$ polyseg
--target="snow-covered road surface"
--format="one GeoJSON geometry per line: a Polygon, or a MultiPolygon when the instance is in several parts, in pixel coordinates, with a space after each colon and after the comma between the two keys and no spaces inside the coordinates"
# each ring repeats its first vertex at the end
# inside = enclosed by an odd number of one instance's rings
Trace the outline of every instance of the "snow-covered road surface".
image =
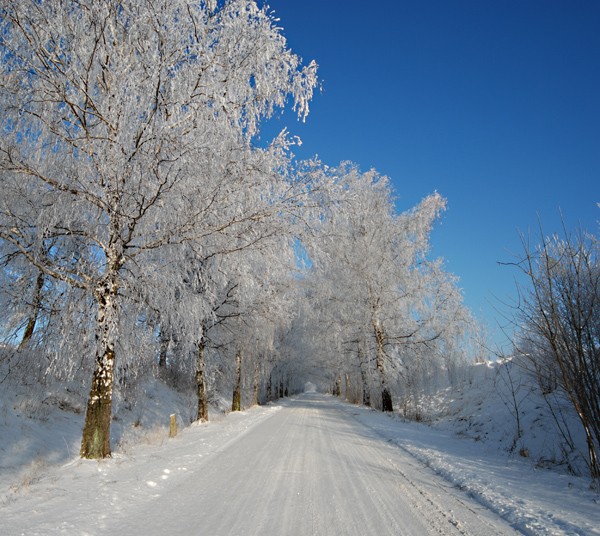
{"type": "Polygon", "coordinates": [[[453,489],[413,459],[373,434],[369,429],[352,418],[351,407],[341,405],[333,399],[316,395],[302,397],[258,425],[238,441],[232,443],[208,463],[163,496],[165,510],[152,503],[135,514],[132,521],[120,519],[107,525],[109,532],[123,530],[127,534],[199,534],[214,535],[271,534],[294,535],[369,535],[482,534],[514,534],[510,527],[453,489]]]}
{"type": "Polygon", "coordinates": [[[255,534],[306,535],[479,535],[516,534],[507,523],[448,483],[403,450],[390,443],[355,418],[354,407],[320,395],[305,395],[283,405],[230,416],[222,423],[192,427],[159,449],[150,447],[106,462],[76,462],[64,467],[34,490],[0,509],[4,534],[48,536],[58,534],[81,535],[251,535],[255,534]]]}

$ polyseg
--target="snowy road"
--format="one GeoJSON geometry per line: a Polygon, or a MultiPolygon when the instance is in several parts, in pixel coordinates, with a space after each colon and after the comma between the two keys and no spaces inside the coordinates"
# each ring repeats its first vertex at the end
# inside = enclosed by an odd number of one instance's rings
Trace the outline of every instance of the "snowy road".
{"type": "MultiPolygon", "coordinates": [[[[165,505],[171,513],[168,518],[153,505],[124,532],[144,534],[191,534],[222,535],[263,534],[302,535],[380,535],[463,534],[513,534],[512,530],[501,521],[454,490],[397,448],[390,446],[352,418],[352,407],[341,405],[332,399],[316,395],[303,397],[254,428],[239,441],[232,443],[200,471],[184,482],[165,499],[165,505]]],[[[125,528],[120,520],[114,527],[115,531],[125,528]]]]}
{"type": "Polygon", "coordinates": [[[352,417],[352,407],[339,404],[334,399],[315,395],[302,397],[253,428],[238,441],[232,442],[211,460],[162,497],[159,504],[149,504],[141,511],[120,517],[106,526],[107,533],[156,535],[173,534],[231,535],[268,534],[297,535],[365,535],[478,534],[485,535],[514,533],[506,524],[449,486],[409,456],[382,440],[352,417]]]}
{"type": "Polygon", "coordinates": [[[228,424],[193,428],[160,449],[136,452],[135,458],[102,462],[78,462],[78,466],[61,468],[69,474],[56,475],[39,490],[7,507],[3,534],[136,535],[152,536],[177,535],[366,535],[481,535],[516,534],[504,521],[451,486],[405,452],[384,440],[353,416],[354,408],[330,397],[305,395],[280,407],[255,412],[238,419],[232,415],[226,420],[228,424]]]}

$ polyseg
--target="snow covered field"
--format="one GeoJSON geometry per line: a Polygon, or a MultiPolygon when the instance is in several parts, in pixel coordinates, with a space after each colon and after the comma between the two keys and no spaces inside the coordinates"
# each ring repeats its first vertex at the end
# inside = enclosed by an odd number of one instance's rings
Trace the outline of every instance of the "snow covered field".
{"type": "MultiPolygon", "coordinates": [[[[425,515],[442,518],[441,509],[450,508],[454,525],[442,525],[449,535],[458,527],[461,534],[486,533],[478,524],[490,517],[501,521],[485,521],[499,533],[508,533],[493,523],[506,522],[506,526],[524,534],[557,535],[563,534],[600,535],[600,500],[587,478],[572,476],[561,467],[541,468],[536,456],[548,439],[537,441],[542,427],[529,426],[521,439],[529,457],[507,452],[515,427],[508,407],[497,401],[502,395],[496,367],[478,368],[468,390],[450,400],[451,392],[437,399],[438,420],[431,425],[403,421],[398,414],[391,416],[319,395],[308,395],[226,416],[215,411],[212,423],[184,427],[176,439],[168,439],[168,413],[184,414],[189,401],[158,382],[149,386],[137,406],[118,415],[114,423],[113,458],[100,462],[79,460],[78,451],[83,416],[76,400],[49,394],[46,400],[30,400],[26,393],[0,387],[0,513],[2,535],[111,534],[118,524],[121,534],[165,534],[151,529],[162,519],[175,535],[177,523],[195,512],[180,511],[181,500],[176,498],[177,489],[198,490],[198,497],[189,499],[188,509],[196,508],[195,519],[202,524],[202,504],[215,513],[218,501],[234,501],[255,487],[257,495],[270,485],[287,486],[287,500],[264,505],[263,527],[292,522],[299,509],[318,508],[313,534],[324,534],[329,510],[314,487],[328,470],[339,483],[326,493],[349,493],[341,501],[352,499],[359,482],[368,492],[378,489],[367,458],[363,464],[337,466],[332,462],[320,469],[318,452],[310,454],[299,438],[306,437],[310,445],[337,450],[337,459],[358,459],[361,451],[340,446],[349,438],[361,438],[361,448],[390,449],[379,456],[395,461],[396,476],[387,481],[387,487],[403,486],[401,496],[411,498],[410,489],[425,500],[411,505],[425,515]],[[246,481],[235,464],[235,454],[252,466],[268,465],[262,486],[255,476],[246,481]],[[282,452],[283,446],[275,441],[273,452],[257,446],[270,435],[287,437],[299,452],[282,452]],[[321,474],[311,474],[298,460],[306,458],[321,474]],[[229,497],[212,498],[220,484],[230,491],[229,497]],[[312,408],[307,414],[306,399],[322,401],[323,408],[312,408]],[[326,440],[311,436],[316,428],[329,431],[326,440]],[[431,470],[447,484],[433,485],[431,470]],[[444,487],[453,494],[448,500],[438,497],[444,487]],[[472,519],[461,524],[457,519],[471,511],[472,519]],[[289,498],[298,486],[298,504],[289,498]],[[252,462],[255,449],[264,453],[252,462]],[[147,518],[154,511],[151,527],[147,518]],[[56,407],[59,398],[64,410],[56,407]],[[453,506],[446,501],[460,501],[453,506]]],[[[259,506],[245,499],[238,506],[221,509],[211,522],[225,534],[234,534],[240,508],[249,516],[259,506]]],[[[380,520],[371,527],[385,535],[386,519],[375,502],[371,508],[380,520]]],[[[519,406],[526,424],[532,396],[519,406]]],[[[372,492],[364,496],[366,510],[378,494],[372,492]]],[[[409,508],[393,501],[399,510],[409,508]]]]}

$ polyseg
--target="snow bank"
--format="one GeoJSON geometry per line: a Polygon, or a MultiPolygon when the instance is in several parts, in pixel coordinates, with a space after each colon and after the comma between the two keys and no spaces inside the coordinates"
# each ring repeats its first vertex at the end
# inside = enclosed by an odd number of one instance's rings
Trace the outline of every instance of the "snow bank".
{"type": "Polygon", "coordinates": [[[579,475],[587,475],[585,435],[577,416],[567,401],[556,392],[544,397],[534,380],[511,360],[472,365],[469,369],[466,382],[459,387],[446,389],[428,401],[425,411],[434,427],[477,441],[512,458],[518,457],[527,459],[535,468],[549,468],[579,475]],[[569,446],[568,436],[573,444],[569,446]],[[551,409],[549,402],[554,404],[551,409]]]}
{"type": "Polygon", "coordinates": [[[470,440],[426,424],[403,421],[397,414],[390,415],[360,407],[351,409],[355,418],[376,432],[387,441],[395,444],[425,464],[450,483],[505,519],[516,529],[527,535],[600,535],[598,519],[600,500],[598,493],[590,490],[590,480],[560,472],[536,468],[529,459],[518,456],[509,457],[502,446],[487,442],[470,440]]]}
{"type": "MultiPolygon", "coordinates": [[[[79,459],[79,452],[85,414],[87,386],[74,382],[66,383],[55,381],[48,377],[41,383],[32,383],[25,374],[7,373],[8,362],[3,362],[0,371],[0,506],[12,500],[42,478],[50,469],[79,459]]],[[[144,444],[160,445],[168,439],[170,414],[175,413],[180,428],[190,425],[193,403],[189,397],[169,387],[159,380],[149,376],[127,390],[126,396],[117,389],[113,403],[114,414],[111,426],[111,445],[114,454],[125,454],[144,444]]],[[[221,412],[213,411],[212,417],[217,418],[221,412]]]]}
{"type": "Polygon", "coordinates": [[[550,407],[534,381],[512,361],[491,362],[470,366],[463,385],[441,391],[435,396],[421,401],[421,412],[427,423],[406,422],[398,414],[386,415],[363,408],[354,409],[356,418],[427,465],[453,485],[458,487],[501,516],[524,534],[572,534],[583,535],[600,534],[600,496],[595,486],[587,476],[585,436],[575,413],[564,400],[560,401],[559,414],[554,417],[550,407]],[[570,448],[564,434],[565,424],[569,429],[570,437],[575,448],[570,448]]]}

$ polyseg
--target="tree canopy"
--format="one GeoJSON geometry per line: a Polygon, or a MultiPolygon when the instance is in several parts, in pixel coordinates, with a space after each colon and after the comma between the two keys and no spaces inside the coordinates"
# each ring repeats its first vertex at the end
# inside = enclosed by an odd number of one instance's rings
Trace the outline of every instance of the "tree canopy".
{"type": "Polygon", "coordinates": [[[196,390],[198,407],[193,416],[205,420],[209,390],[228,386],[239,400],[251,369],[253,402],[278,397],[310,380],[323,386],[360,385],[361,396],[390,411],[395,400],[418,414],[418,396],[430,382],[450,381],[457,364],[466,358],[459,344],[472,325],[453,276],[445,272],[441,261],[430,258],[429,236],[447,201],[435,192],[414,208],[398,214],[389,181],[374,171],[362,172],[350,163],[332,169],[318,161],[298,162],[293,155],[293,139],[284,131],[265,145],[256,143],[263,122],[288,106],[304,121],[317,83],[317,66],[292,52],[268,7],[246,0],[191,2],[183,0],[0,0],[0,250],[4,339],[22,351],[34,349],[47,355],[51,374],[85,377],[91,382],[80,455],[93,458],[109,456],[113,392],[147,370],[174,378],[181,388],[196,390]]]}

